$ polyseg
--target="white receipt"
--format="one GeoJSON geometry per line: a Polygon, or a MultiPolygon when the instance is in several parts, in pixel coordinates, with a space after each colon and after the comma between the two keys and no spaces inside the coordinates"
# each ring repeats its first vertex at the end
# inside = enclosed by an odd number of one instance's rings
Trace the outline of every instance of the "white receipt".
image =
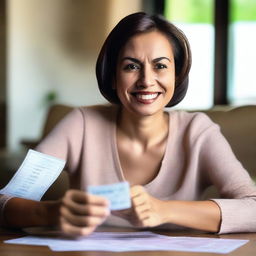
{"type": "Polygon", "coordinates": [[[43,195],[52,184],[57,178],[63,169],[65,165],[65,161],[33,150],[29,150],[23,162],[16,173],[9,182],[4,188],[0,190],[0,194],[3,194],[39,201],[43,195]]]}
{"type": "Polygon", "coordinates": [[[110,209],[113,210],[117,210],[126,209],[131,207],[130,192],[129,183],[127,182],[119,182],[121,183],[116,183],[112,184],[95,186],[88,186],[88,190],[87,188],[88,193],[94,194],[95,195],[99,195],[107,198],[110,202],[110,209]]]}
{"type": "Polygon", "coordinates": [[[196,252],[215,253],[226,254],[231,252],[242,246],[248,242],[248,240],[215,238],[193,237],[174,237],[161,235],[145,231],[147,232],[95,232],[88,236],[77,240],[58,237],[43,237],[29,236],[5,241],[5,243],[12,244],[41,245],[49,246],[52,251],[108,251],[117,252],[140,251],[173,251],[196,252]]]}

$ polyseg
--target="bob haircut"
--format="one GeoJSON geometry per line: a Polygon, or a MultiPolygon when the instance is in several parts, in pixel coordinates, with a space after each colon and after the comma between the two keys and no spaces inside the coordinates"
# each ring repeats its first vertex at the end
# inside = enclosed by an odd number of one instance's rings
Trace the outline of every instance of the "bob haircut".
{"type": "Polygon", "coordinates": [[[176,106],[185,96],[188,88],[188,76],[191,65],[191,53],[189,43],[182,31],[159,15],[149,15],[143,12],[139,12],[137,13],[131,14],[122,19],[114,28],[110,33],[104,43],[99,54],[96,65],[96,75],[100,92],[109,102],[116,104],[121,104],[116,92],[113,88],[113,83],[115,78],[118,58],[121,51],[131,37],[138,34],[154,31],[158,31],[164,34],[169,40],[173,50],[175,63],[175,84],[174,95],[166,107],[176,106]]]}

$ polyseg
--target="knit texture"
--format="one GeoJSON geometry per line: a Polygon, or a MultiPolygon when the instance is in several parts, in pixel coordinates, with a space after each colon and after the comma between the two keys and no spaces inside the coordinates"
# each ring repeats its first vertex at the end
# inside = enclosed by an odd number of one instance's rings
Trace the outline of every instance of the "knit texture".
{"type": "MultiPolygon", "coordinates": [[[[163,200],[201,200],[203,192],[210,186],[214,185],[220,193],[220,198],[210,199],[217,203],[221,211],[221,224],[219,233],[244,232],[256,232],[256,187],[247,172],[236,158],[231,148],[222,134],[218,125],[214,123],[203,113],[190,113],[183,111],[169,110],[169,134],[166,149],[159,172],[153,180],[144,186],[150,195],[163,200]]],[[[67,115],[39,145],[35,150],[67,160],[66,169],[69,175],[71,188],[86,190],[87,185],[109,184],[125,180],[118,154],[116,139],[116,123],[118,107],[110,105],[77,108],[67,115]]],[[[125,226],[130,224],[112,215],[106,222],[112,224],[125,226]]]]}

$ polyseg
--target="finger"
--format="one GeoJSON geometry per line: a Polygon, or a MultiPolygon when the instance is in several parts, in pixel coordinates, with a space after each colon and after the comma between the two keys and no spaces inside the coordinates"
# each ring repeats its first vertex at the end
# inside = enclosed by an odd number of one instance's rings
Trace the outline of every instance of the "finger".
{"type": "Polygon", "coordinates": [[[63,206],[60,208],[61,214],[64,213],[68,212],[76,217],[77,216],[89,216],[100,217],[104,218],[110,215],[110,211],[108,208],[96,206],[91,206],[87,205],[85,206],[79,206],[73,207],[75,208],[63,206]]]}
{"type": "Polygon", "coordinates": [[[63,203],[65,207],[66,207],[72,212],[77,215],[90,215],[101,216],[105,216],[109,215],[110,211],[108,207],[107,206],[83,204],[78,204],[70,200],[63,200],[63,203]]]}
{"type": "Polygon", "coordinates": [[[147,210],[143,211],[137,214],[136,212],[136,217],[137,221],[136,222],[136,226],[145,227],[150,225],[151,214],[150,210],[147,210]]]}
{"type": "Polygon", "coordinates": [[[60,228],[63,233],[67,235],[76,236],[86,236],[92,233],[96,228],[96,225],[94,228],[93,226],[87,227],[80,227],[74,226],[66,221],[64,218],[61,218],[60,223],[60,228]]]}
{"type": "Polygon", "coordinates": [[[141,225],[144,227],[150,227],[154,226],[151,221],[150,217],[147,217],[141,220],[141,225]]]}
{"type": "Polygon", "coordinates": [[[149,211],[151,208],[149,204],[144,204],[134,207],[134,211],[135,211],[137,215],[139,215],[146,211],[149,211]]]}
{"type": "Polygon", "coordinates": [[[137,196],[141,194],[146,192],[146,190],[140,185],[136,185],[130,188],[130,194],[132,198],[137,196]]]}
{"type": "Polygon", "coordinates": [[[105,197],[96,195],[90,194],[87,193],[86,195],[87,203],[90,204],[100,205],[105,206],[109,206],[110,204],[109,200],[106,198],[105,197]]]}
{"type": "Polygon", "coordinates": [[[142,194],[140,194],[136,196],[131,198],[133,206],[136,207],[140,205],[146,204],[148,201],[148,194],[144,193],[142,194]]]}
{"type": "Polygon", "coordinates": [[[101,224],[106,218],[108,216],[100,216],[102,217],[95,216],[75,215],[68,209],[64,207],[62,208],[61,209],[61,214],[62,216],[66,221],[67,222],[75,226],[85,226],[83,227],[90,226],[97,226],[101,224]]]}
{"type": "Polygon", "coordinates": [[[70,190],[65,194],[64,199],[66,199],[69,201],[73,201],[77,203],[84,204],[90,204],[105,205],[109,205],[109,203],[107,199],[101,196],[89,194],[85,192],[77,190],[70,190]]]}
{"type": "Polygon", "coordinates": [[[146,210],[147,211],[140,212],[137,216],[140,221],[142,221],[150,217],[150,211],[146,210]]]}

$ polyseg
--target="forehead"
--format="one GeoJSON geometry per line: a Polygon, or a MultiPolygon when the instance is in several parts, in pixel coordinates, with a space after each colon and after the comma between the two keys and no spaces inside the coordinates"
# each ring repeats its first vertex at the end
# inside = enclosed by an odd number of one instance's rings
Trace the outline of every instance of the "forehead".
{"type": "Polygon", "coordinates": [[[139,57],[139,56],[143,57],[144,55],[156,57],[164,56],[168,56],[169,58],[173,58],[173,51],[171,43],[167,37],[162,33],[158,31],[151,31],[153,32],[148,32],[136,35],[130,38],[128,42],[125,45],[120,53],[121,57],[128,56],[139,57]]]}

